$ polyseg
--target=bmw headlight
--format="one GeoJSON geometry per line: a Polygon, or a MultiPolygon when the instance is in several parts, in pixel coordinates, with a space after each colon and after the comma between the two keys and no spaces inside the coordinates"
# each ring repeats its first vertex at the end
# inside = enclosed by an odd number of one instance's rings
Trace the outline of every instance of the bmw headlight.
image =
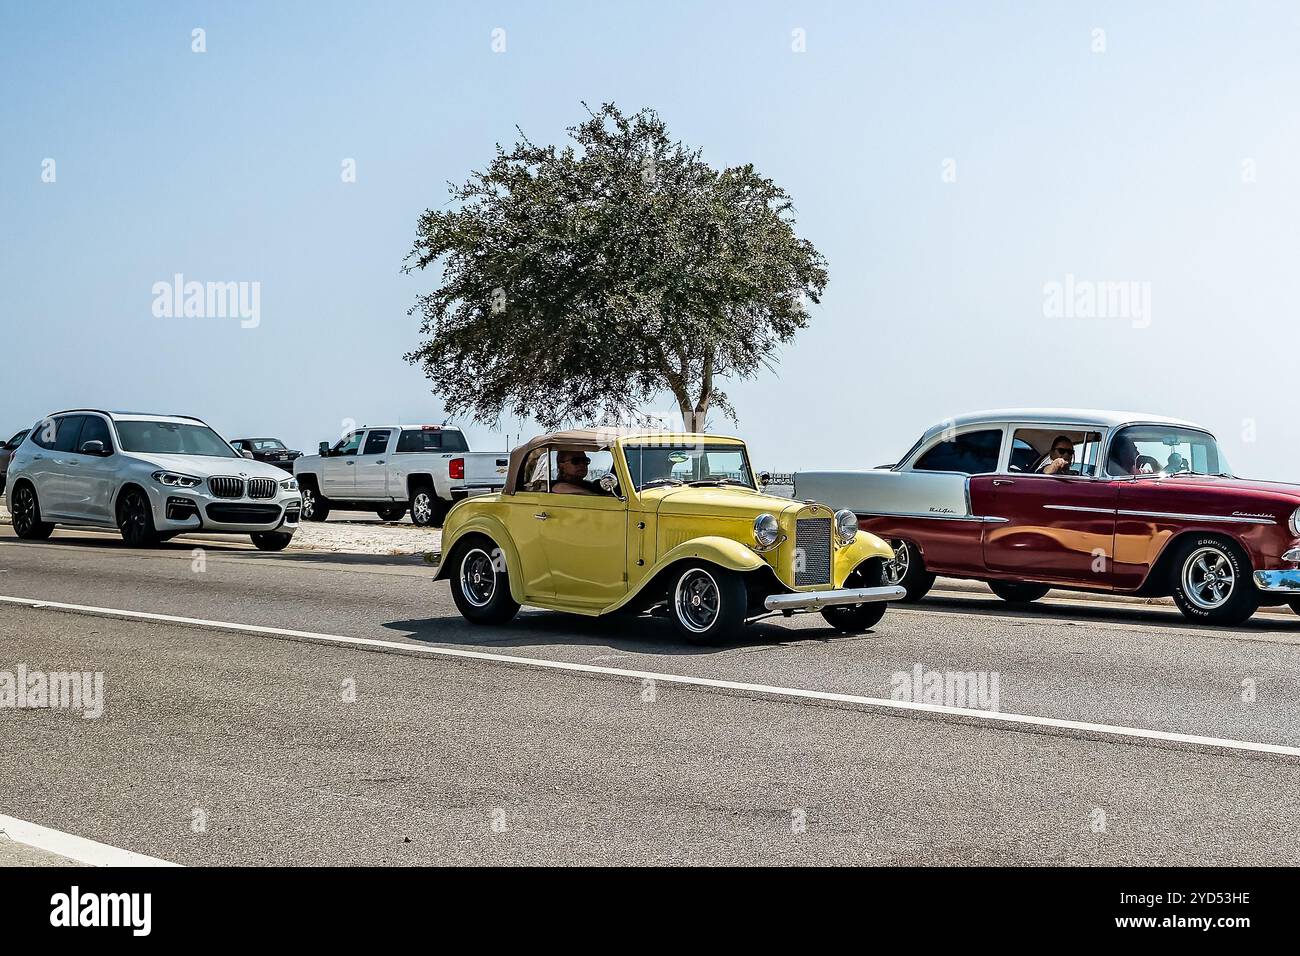
{"type": "Polygon", "coordinates": [[[1300,508],[1298,508],[1292,515],[1289,520],[1290,531],[1296,536],[1300,536],[1300,508]]]}
{"type": "Polygon", "coordinates": [[[168,487],[192,488],[202,484],[202,479],[195,477],[167,471],[157,471],[151,474],[154,481],[168,487]]]}
{"type": "Polygon", "coordinates": [[[756,543],[763,548],[771,547],[777,542],[779,535],[779,524],[776,517],[770,513],[764,513],[757,516],[754,522],[753,531],[756,543]]]}
{"type": "Polygon", "coordinates": [[[285,491],[295,491],[299,490],[299,485],[295,477],[279,482],[280,488],[285,491]]]}
{"type": "Polygon", "coordinates": [[[854,540],[858,531],[858,516],[852,511],[845,508],[835,513],[835,524],[838,535],[843,542],[847,544],[854,540]]]}

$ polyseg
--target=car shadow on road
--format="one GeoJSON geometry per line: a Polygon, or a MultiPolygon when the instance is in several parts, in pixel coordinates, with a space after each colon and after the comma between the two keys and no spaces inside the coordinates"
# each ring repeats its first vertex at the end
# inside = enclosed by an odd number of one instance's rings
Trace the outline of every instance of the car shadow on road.
{"type": "MultiPolygon", "coordinates": [[[[616,652],[675,657],[705,656],[735,650],[761,650],[794,644],[825,643],[850,638],[828,627],[791,629],[780,624],[780,617],[747,623],[740,640],[716,647],[692,645],[680,639],[667,619],[645,615],[612,615],[595,618],[549,611],[524,610],[511,622],[502,626],[476,626],[459,619],[414,619],[389,622],[381,625],[412,641],[477,649],[495,649],[564,646],[607,649],[616,652]]],[[[869,631],[854,638],[871,638],[875,632],[869,631]]]]}

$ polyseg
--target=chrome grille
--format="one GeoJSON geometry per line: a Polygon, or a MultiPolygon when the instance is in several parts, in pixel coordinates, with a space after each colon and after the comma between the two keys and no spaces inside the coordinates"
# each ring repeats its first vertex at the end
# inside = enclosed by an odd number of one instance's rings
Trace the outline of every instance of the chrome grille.
{"type": "Polygon", "coordinates": [[[223,498],[239,498],[243,496],[244,490],[244,480],[236,477],[213,477],[208,479],[209,488],[214,497],[223,498]]]}
{"type": "Polygon", "coordinates": [[[832,564],[832,518],[801,518],[796,521],[795,552],[795,573],[794,578],[796,586],[810,586],[830,583],[832,564]]]}
{"type": "Polygon", "coordinates": [[[266,499],[275,497],[278,485],[275,480],[267,478],[253,478],[248,480],[248,497],[254,499],[266,499]]]}

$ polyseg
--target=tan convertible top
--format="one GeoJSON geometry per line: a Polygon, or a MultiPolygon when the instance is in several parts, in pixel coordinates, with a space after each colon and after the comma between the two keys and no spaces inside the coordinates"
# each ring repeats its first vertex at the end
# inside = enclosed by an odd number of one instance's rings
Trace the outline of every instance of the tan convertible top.
{"type": "Polygon", "coordinates": [[[515,448],[510,455],[509,467],[504,494],[515,494],[519,473],[525,459],[536,448],[549,445],[559,445],[568,448],[592,451],[607,449],[621,436],[617,429],[592,428],[563,431],[538,436],[515,448]]]}

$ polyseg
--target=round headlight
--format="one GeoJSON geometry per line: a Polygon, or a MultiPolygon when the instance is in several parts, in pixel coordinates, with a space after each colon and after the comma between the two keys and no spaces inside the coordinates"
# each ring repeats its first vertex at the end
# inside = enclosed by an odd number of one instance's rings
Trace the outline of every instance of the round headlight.
{"type": "Polygon", "coordinates": [[[1294,535],[1300,536],[1300,508],[1298,508],[1292,515],[1289,521],[1290,529],[1294,535]]]}
{"type": "Polygon", "coordinates": [[[855,537],[858,531],[858,517],[852,510],[844,509],[835,513],[835,525],[840,538],[845,542],[851,542],[855,537]]]}
{"type": "Polygon", "coordinates": [[[769,547],[777,542],[779,535],[779,524],[776,517],[770,513],[763,513],[756,517],[753,528],[755,540],[760,547],[769,547]]]}

